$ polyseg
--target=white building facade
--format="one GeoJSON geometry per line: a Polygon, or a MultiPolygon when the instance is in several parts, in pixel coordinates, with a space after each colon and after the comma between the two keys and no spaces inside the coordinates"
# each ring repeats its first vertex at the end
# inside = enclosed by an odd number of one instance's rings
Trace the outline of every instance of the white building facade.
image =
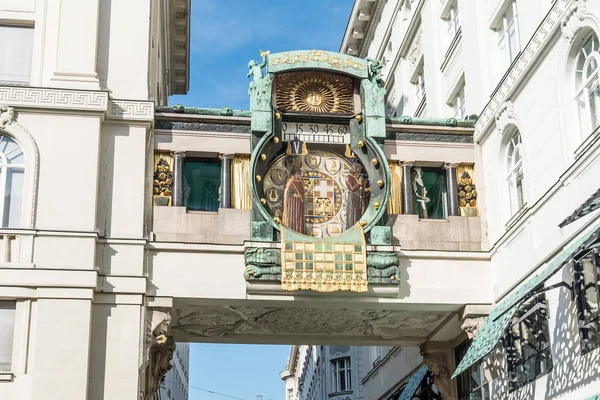
{"type": "MultiPolygon", "coordinates": [[[[0,2],[0,37],[5,53],[0,70],[2,222],[0,232],[3,242],[0,271],[0,399],[69,399],[148,398],[157,394],[159,375],[153,380],[147,364],[158,355],[149,351],[155,341],[166,342],[159,327],[155,334],[144,328],[153,320],[146,311],[146,269],[144,245],[149,227],[149,202],[154,106],[166,103],[168,95],[187,92],[189,55],[189,1],[9,0],[0,2]]],[[[170,360],[156,367],[161,374],[170,366],[170,360]]]]}
{"type": "MultiPolygon", "coordinates": [[[[493,303],[489,319],[483,307],[464,320],[463,325],[472,342],[464,334],[421,345],[421,354],[444,352],[445,361],[424,359],[431,370],[444,377],[467,369],[457,379],[456,393],[441,397],[512,399],[586,399],[600,393],[598,333],[598,212],[599,141],[597,68],[600,1],[491,0],[487,1],[450,0],[434,1],[357,1],[353,8],[341,48],[343,53],[383,60],[388,115],[417,117],[478,115],[474,133],[478,195],[483,237],[482,248],[490,257],[493,303]]],[[[391,384],[386,384],[379,398],[384,399],[391,384]]]]}

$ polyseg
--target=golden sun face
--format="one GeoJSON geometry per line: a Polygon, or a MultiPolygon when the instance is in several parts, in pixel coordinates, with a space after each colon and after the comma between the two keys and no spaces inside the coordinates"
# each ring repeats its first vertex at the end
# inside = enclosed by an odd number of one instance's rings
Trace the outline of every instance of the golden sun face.
{"type": "Polygon", "coordinates": [[[352,115],[354,108],[352,79],[345,76],[328,73],[300,71],[280,74],[277,78],[276,94],[277,98],[277,108],[284,112],[330,113],[352,115]]]}
{"type": "Polygon", "coordinates": [[[314,107],[316,107],[320,106],[323,102],[323,96],[318,93],[309,93],[307,97],[306,102],[310,105],[314,107]]]}

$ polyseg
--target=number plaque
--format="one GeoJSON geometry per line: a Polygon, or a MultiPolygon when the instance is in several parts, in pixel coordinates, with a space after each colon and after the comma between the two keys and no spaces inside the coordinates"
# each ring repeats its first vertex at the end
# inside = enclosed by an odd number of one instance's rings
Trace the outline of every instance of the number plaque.
{"type": "Polygon", "coordinates": [[[291,141],[295,138],[297,138],[301,141],[307,143],[349,144],[350,140],[349,125],[318,123],[295,122],[289,121],[282,123],[282,129],[283,141],[291,141]]]}

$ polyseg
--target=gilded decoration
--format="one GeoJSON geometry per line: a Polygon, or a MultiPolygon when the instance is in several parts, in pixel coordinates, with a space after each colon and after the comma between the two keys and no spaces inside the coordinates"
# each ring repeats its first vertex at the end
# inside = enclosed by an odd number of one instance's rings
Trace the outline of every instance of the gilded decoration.
{"type": "Polygon", "coordinates": [[[288,53],[283,53],[281,56],[269,59],[269,65],[277,66],[282,65],[287,65],[306,64],[312,62],[318,63],[323,62],[328,64],[331,68],[338,69],[353,69],[359,71],[366,71],[366,66],[358,62],[352,57],[345,57],[340,54],[331,54],[321,50],[311,50],[304,53],[298,53],[294,54],[288,53]]]}
{"type": "Polygon", "coordinates": [[[477,194],[476,187],[473,181],[473,166],[460,166],[458,170],[458,184],[457,186],[458,190],[459,204],[461,216],[478,216],[477,207],[477,194]]]}
{"type": "Polygon", "coordinates": [[[351,172],[352,165],[348,160],[333,152],[317,149],[310,149],[306,155],[290,157],[286,155],[282,155],[275,159],[267,171],[264,178],[264,190],[267,207],[273,216],[283,219],[284,213],[284,190],[287,185],[290,175],[290,163],[296,163],[299,170],[299,178],[302,182],[302,190],[298,187],[296,191],[303,191],[303,214],[304,226],[301,232],[307,235],[317,237],[326,237],[342,233],[345,229],[347,216],[345,212],[350,190],[347,185],[346,181],[351,172]]]}
{"type": "Polygon", "coordinates": [[[361,292],[367,292],[367,270],[366,247],[362,228],[356,224],[353,228],[334,238],[327,238],[323,239],[307,237],[282,226],[281,237],[282,248],[281,252],[282,276],[281,280],[282,290],[292,291],[299,290],[312,290],[320,292],[348,291],[361,292]]]}
{"type": "Polygon", "coordinates": [[[173,161],[172,156],[168,153],[157,153],[155,156],[155,165],[153,179],[153,193],[154,205],[161,206],[168,206],[172,205],[173,181],[173,161]]]}
{"type": "Polygon", "coordinates": [[[353,81],[349,77],[323,72],[300,71],[278,74],[277,79],[276,89],[277,107],[280,111],[288,112],[324,113],[352,115],[354,111],[353,96],[353,81]]]}

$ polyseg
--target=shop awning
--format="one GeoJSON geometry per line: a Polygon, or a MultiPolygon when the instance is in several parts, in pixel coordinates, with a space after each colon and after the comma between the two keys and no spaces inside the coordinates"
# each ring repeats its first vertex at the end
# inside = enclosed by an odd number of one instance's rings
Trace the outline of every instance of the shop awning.
{"type": "Polygon", "coordinates": [[[587,215],[593,211],[600,208],[600,189],[599,189],[591,196],[567,218],[559,224],[559,227],[563,227],[573,222],[578,219],[583,217],[587,215]]]}
{"type": "Polygon", "coordinates": [[[496,307],[490,314],[465,355],[457,367],[452,377],[453,378],[480,360],[492,351],[509,325],[512,318],[518,307],[530,296],[534,289],[544,282],[557,272],[576,254],[597,240],[600,233],[600,221],[596,221],[592,227],[582,234],[571,245],[567,246],[544,267],[541,272],[522,285],[496,307]]]}
{"type": "Polygon", "coordinates": [[[414,395],[428,371],[427,365],[423,365],[412,375],[405,388],[398,399],[399,400],[410,400],[414,395]]]}

